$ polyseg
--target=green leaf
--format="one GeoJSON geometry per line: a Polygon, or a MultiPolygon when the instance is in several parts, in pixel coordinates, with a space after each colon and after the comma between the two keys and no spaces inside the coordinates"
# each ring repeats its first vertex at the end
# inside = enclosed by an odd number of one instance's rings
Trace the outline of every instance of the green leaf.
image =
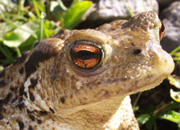
{"type": "Polygon", "coordinates": [[[32,0],[33,4],[36,14],[39,19],[41,18],[41,16],[40,12],[38,8],[38,4],[36,0],[32,0]]]}
{"type": "Polygon", "coordinates": [[[44,5],[42,1],[43,0],[40,0],[40,1],[36,3],[38,8],[40,12],[45,12],[44,5]]]}
{"type": "Polygon", "coordinates": [[[131,11],[127,5],[125,1],[126,0],[123,0],[123,2],[131,18],[132,17],[134,16],[133,12],[131,12],[131,11]]]}
{"type": "Polygon", "coordinates": [[[5,68],[3,66],[0,66],[0,71],[1,71],[5,68]]]}
{"type": "Polygon", "coordinates": [[[45,28],[52,29],[56,29],[56,25],[54,21],[45,20],[44,23],[44,25],[47,27],[45,28]]]}
{"type": "Polygon", "coordinates": [[[65,15],[61,21],[63,28],[71,29],[76,26],[77,26],[77,25],[80,21],[82,17],[90,6],[92,5],[92,2],[88,1],[80,1],[82,2],[78,2],[72,5],[71,6],[68,11],[65,15]]]}
{"type": "Polygon", "coordinates": [[[169,76],[168,79],[171,85],[175,85],[174,86],[180,89],[180,79],[177,79],[171,76],[169,76]]]}
{"type": "Polygon", "coordinates": [[[147,129],[150,130],[152,130],[154,125],[154,121],[155,122],[152,117],[150,118],[149,119],[146,124],[145,124],[147,129]]]}
{"type": "Polygon", "coordinates": [[[30,21],[30,22],[24,24],[19,27],[23,28],[23,30],[18,28],[16,29],[12,32],[10,32],[5,35],[4,34],[3,41],[4,45],[8,46],[9,47],[16,47],[14,48],[18,47],[30,37],[33,32],[33,37],[35,34],[34,30],[38,28],[39,28],[37,24],[34,22],[30,21]]]}
{"type": "Polygon", "coordinates": [[[180,102],[180,91],[177,92],[172,89],[170,89],[170,94],[171,98],[177,102],[180,102]]]}
{"type": "Polygon", "coordinates": [[[67,10],[66,6],[65,8],[61,6],[63,5],[60,4],[56,1],[51,1],[50,4],[50,12],[56,17],[61,17],[62,13],[61,15],[62,12],[66,12],[67,10]]]}
{"type": "Polygon", "coordinates": [[[22,34],[25,35],[23,33],[17,32],[18,33],[12,32],[10,32],[6,34],[3,38],[4,40],[3,41],[4,45],[8,46],[9,47],[16,47],[20,46],[20,45],[24,40],[25,39],[22,35],[22,34]]]}
{"type": "Polygon", "coordinates": [[[0,63],[1,61],[5,66],[5,64],[9,64],[14,60],[12,52],[8,49],[10,48],[8,48],[4,45],[2,44],[4,43],[0,42],[0,52],[4,55],[6,59],[4,60],[5,59],[0,59],[0,63]]]}
{"type": "Polygon", "coordinates": [[[38,40],[40,41],[43,40],[44,36],[43,38],[44,26],[43,28],[44,23],[44,19],[46,15],[44,12],[41,12],[40,26],[40,35],[38,40]]]}
{"type": "Polygon", "coordinates": [[[36,44],[37,39],[36,39],[32,36],[31,36],[19,46],[20,51],[22,52],[33,49],[35,42],[36,44]]]}
{"type": "Polygon", "coordinates": [[[133,107],[133,111],[135,112],[139,110],[139,106],[135,105],[137,106],[133,107]]]}
{"type": "Polygon", "coordinates": [[[50,21],[46,20],[43,25],[44,31],[44,37],[47,38],[52,35],[53,35],[56,28],[57,28],[54,22],[52,21],[50,21]]]}
{"type": "MultiPolygon", "coordinates": [[[[4,34],[5,34],[10,31],[12,31],[15,27],[10,24],[8,24],[4,22],[0,23],[0,29],[1,27],[0,32],[0,41],[4,40],[3,39],[4,34]]],[[[23,22],[15,21],[13,22],[17,25],[21,25],[22,23],[23,22]]]]}
{"type": "Polygon", "coordinates": [[[30,17],[29,21],[31,18],[32,21],[37,19],[37,18],[32,12],[26,11],[27,15],[30,17]]]}
{"type": "Polygon", "coordinates": [[[63,11],[67,11],[67,8],[66,7],[61,0],[58,0],[58,5],[60,6],[63,11]]]}
{"type": "Polygon", "coordinates": [[[26,30],[20,26],[16,25],[13,21],[10,20],[5,18],[6,17],[2,17],[0,14],[0,18],[5,21],[5,22],[18,29],[22,29],[21,30],[29,33],[35,37],[37,36],[35,35],[34,35],[33,31],[28,31],[32,29],[26,30]]]}
{"type": "Polygon", "coordinates": [[[149,120],[151,116],[148,114],[143,114],[137,117],[138,124],[140,125],[140,126],[144,124],[149,120]]]}
{"type": "Polygon", "coordinates": [[[4,12],[2,13],[9,11],[9,12],[13,12],[16,11],[15,6],[15,4],[11,1],[13,0],[0,0],[0,5],[2,5],[2,8],[0,8],[0,12],[4,12]]]}
{"type": "Polygon", "coordinates": [[[73,0],[72,5],[73,5],[79,2],[79,0],[73,0]]]}
{"type": "Polygon", "coordinates": [[[0,32],[0,41],[4,40],[3,39],[3,36],[5,32],[5,30],[3,29],[5,29],[7,24],[3,22],[4,23],[0,23],[0,29],[1,27],[0,32]]]}
{"type": "Polygon", "coordinates": [[[175,123],[180,124],[180,113],[176,112],[172,110],[169,111],[161,117],[161,119],[165,119],[175,123]]]}
{"type": "Polygon", "coordinates": [[[180,51],[180,46],[179,46],[172,51],[171,52],[170,54],[171,56],[175,54],[176,52],[180,51]]]}

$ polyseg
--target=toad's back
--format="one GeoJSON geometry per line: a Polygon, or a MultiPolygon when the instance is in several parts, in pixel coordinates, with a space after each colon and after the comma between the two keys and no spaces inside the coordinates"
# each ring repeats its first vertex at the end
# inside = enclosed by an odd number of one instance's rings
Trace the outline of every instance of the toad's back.
{"type": "Polygon", "coordinates": [[[105,24],[96,29],[78,30],[67,30],[63,29],[57,34],[40,42],[36,46],[31,52],[26,52],[11,65],[3,70],[0,74],[0,129],[76,129],[80,130],[89,129],[138,129],[138,125],[136,121],[131,107],[129,95],[141,91],[147,90],[153,88],[162,82],[174,69],[174,64],[170,55],[163,51],[159,43],[162,29],[160,20],[155,12],[144,12],[127,21],[118,20],[108,24],[105,24]]]}

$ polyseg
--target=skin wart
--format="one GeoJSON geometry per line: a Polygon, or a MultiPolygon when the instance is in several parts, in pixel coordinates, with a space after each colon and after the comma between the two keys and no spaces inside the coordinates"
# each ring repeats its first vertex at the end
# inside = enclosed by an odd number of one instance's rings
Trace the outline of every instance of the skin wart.
{"type": "Polygon", "coordinates": [[[111,130],[119,129],[121,130],[126,129],[135,130],[139,129],[137,122],[134,116],[130,101],[129,95],[134,93],[151,89],[161,83],[174,69],[174,63],[170,55],[163,50],[160,45],[159,30],[161,23],[155,12],[144,12],[127,21],[118,20],[101,26],[95,29],[79,30],[69,30],[63,29],[57,34],[39,42],[31,52],[26,52],[12,64],[3,70],[0,74],[0,129],[27,129],[31,130],[36,129],[71,129],[75,130],[102,129],[111,130]]]}

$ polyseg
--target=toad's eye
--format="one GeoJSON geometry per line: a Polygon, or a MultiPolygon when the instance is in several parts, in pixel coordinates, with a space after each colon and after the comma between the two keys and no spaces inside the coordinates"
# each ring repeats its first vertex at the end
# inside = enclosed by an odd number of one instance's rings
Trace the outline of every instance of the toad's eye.
{"type": "Polygon", "coordinates": [[[165,29],[163,22],[161,22],[161,26],[159,28],[159,33],[160,39],[161,41],[164,35],[165,29]]]}
{"type": "Polygon", "coordinates": [[[91,42],[83,41],[79,41],[75,43],[71,46],[70,52],[70,56],[74,64],[79,67],[85,69],[91,69],[95,67],[100,64],[103,56],[103,49],[98,46],[95,44],[91,42]]]}

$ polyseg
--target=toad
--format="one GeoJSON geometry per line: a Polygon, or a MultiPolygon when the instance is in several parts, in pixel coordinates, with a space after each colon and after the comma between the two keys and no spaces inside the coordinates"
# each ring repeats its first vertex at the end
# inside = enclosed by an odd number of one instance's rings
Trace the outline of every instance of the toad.
{"type": "Polygon", "coordinates": [[[75,30],[71,30],[63,29],[57,34],[39,42],[32,51],[26,52],[9,66],[4,69],[0,74],[0,129],[27,129],[31,130],[35,129],[80,130],[90,130],[94,129],[101,130],[132,129],[136,130],[139,129],[138,124],[134,116],[129,95],[151,89],[160,84],[174,69],[174,62],[170,55],[163,50],[160,45],[160,41],[163,35],[163,26],[155,12],[150,11],[141,13],[128,20],[118,20],[101,26],[95,29],[75,30]]]}

